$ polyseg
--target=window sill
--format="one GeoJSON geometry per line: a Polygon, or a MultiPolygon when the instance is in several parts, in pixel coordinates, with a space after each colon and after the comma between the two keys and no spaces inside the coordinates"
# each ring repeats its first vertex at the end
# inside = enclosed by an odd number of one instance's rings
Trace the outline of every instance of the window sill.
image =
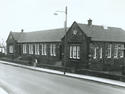
{"type": "Polygon", "coordinates": [[[40,55],[43,56],[48,56],[46,55],[40,55]]]}
{"type": "Polygon", "coordinates": [[[73,58],[68,58],[71,59],[75,60],[79,60],[81,59],[73,58]]]}
{"type": "Polygon", "coordinates": [[[125,58],[123,56],[119,58],[125,58]]]}
{"type": "Polygon", "coordinates": [[[107,57],[109,59],[112,57],[107,57]]]}
{"type": "Polygon", "coordinates": [[[118,57],[114,57],[114,59],[118,59],[118,57]]]}
{"type": "Polygon", "coordinates": [[[56,55],[55,55],[51,55],[49,56],[56,57],[56,55]]]}

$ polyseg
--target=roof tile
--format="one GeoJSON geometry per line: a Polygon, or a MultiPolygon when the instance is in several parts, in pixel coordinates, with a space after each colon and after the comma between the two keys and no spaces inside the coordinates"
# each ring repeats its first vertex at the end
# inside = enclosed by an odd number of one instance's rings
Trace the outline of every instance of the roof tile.
{"type": "Polygon", "coordinates": [[[79,26],[88,37],[92,37],[90,38],[94,41],[103,41],[118,42],[125,42],[125,31],[123,29],[114,27],[107,27],[106,30],[103,26],[95,25],[88,26],[87,24],[78,24],[79,26]]]}
{"type": "Polygon", "coordinates": [[[57,42],[61,41],[61,39],[65,34],[65,32],[63,28],[61,28],[59,29],[46,30],[42,31],[26,32],[22,32],[14,33],[13,31],[13,33],[15,37],[18,41],[19,42],[51,42],[52,41],[57,42]],[[20,34],[20,38],[19,36],[20,34]]]}
{"type": "MultiPolygon", "coordinates": [[[[117,42],[125,42],[125,31],[123,29],[114,27],[109,27],[105,28],[104,26],[94,25],[89,26],[86,24],[82,24],[78,23],[78,25],[82,30],[89,38],[90,36],[93,41],[102,41],[117,42]]],[[[13,36],[15,39],[16,40],[21,43],[24,42],[60,42],[63,37],[64,37],[65,33],[65,32],[64,28],[61,28],[57,29],[45,30],[41,31],[27,32],[12,32],[13,36]]]]}

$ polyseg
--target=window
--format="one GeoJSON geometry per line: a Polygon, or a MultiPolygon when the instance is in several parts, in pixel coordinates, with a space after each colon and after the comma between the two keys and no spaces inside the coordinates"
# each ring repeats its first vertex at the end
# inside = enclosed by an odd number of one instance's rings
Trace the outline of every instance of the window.
{"type": "Polygon", "coordinates": [[[89,56],[92,60],[92,58],[95,59],[99,59],[100,57],[100,60],[103,56],[102,53],[103,55],[103,50],[102,46],[97,45],[99,44],[94,43],[90,43],[89,48],[90,46],[89,52],[89,56]]]}
{"type": "Polygon", "coordinates": [[[41,44],[41,55],[47,55],[46,48],[46,44],[41,44]]]}
{"type": "Polygon", "coordinates": [[[111,58],[111,52],[112,48],[111,50],[112,45],[110,44],[108,44],[107,51],[107,58],[111,58]]]}
{"type": "Polygon", "coordinates": [[[118,56],[118,44],[115,44],[114,47],[114,58],[117,58],[118,56]]]}
{"type": "Polygon", "coordinates": [[[93,58],[96,59],[97,57],[97,49],[98,48],[94,47],[94,53],[93,58]]]}
{"type": "Polygon", "coordinates": [[[77,54],[77,47],[75,46],[73,46],[73,58],[75,58],[76,60],[77,54]]]}
{"type": "Polygon", "coordinates": [[[50,55],[52,56],[56,56],[56,45],[54,44],[50,44],[50,55]]]}
{"type": "Polygon", "coordinates": [[[93,43],[90,43],[89,46],[90,47],[89,50],[89,58],[93,58],[94,54],[94,47],[93,43]]]}
{"type": "Polygon", "coordinates": [[[35,44],[35,55],[39,55],[40,54],[39,51],[39,44],[35,44]]]}
{"type": "Polygon", "coordinates": [[[76,35],[78,31],[77,30],[73,30],[73,34],[76,35]]]}
{"type": "Polygon", "coordinates": [[[23,44],[23,54],[26,54],[27,52],[27,44],[23,44]]]}
{"type": "Polygon", "coordinates": [[[100,58],[102,58],[102,48],[99,49],[100,58]]]}
{"type": "Polygon", "coordinates": [[[29,44],[29,54],[33,54],[33,44],[29,44]]]}
{"type": "Polygon", "coordinates": [[[119,47],[119,54],[120,58],[123,58],[124,56],[124,45],[122,43],[119,47]]]}
{"type": "Polygon", "coordinates": [[[70,46],[70,58],[73,58],[73,49],[72,48],[74,47],[70,46]]]}
{"type": "Polygon", "coordinates": [[[77,59],[80,59],[80,46],[77,46],[77,59]]]}
{"type": "Polygon", "coordinates": [[[1,53],[5,53],[5,48],[1,48],[1,53]]]}
{"type": "Polygon", "coordinates": [[[80,59],[80,46],[76,45],[72,45],[71,47],[70,45],[70,58],[76,59],[80,59]]]}
{"type": "Polygon", "coordinates": [[[9,53],[14,53],[13,45],[10,45],[9,48],[9,53]]]}

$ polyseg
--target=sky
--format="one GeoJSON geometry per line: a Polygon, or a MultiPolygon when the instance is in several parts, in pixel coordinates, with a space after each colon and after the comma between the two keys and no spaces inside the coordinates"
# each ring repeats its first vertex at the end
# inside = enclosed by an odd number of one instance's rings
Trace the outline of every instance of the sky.
{"type": "Polygon", "coordinates": [[[56,28],[60,28],[64,27],[65,14],[63,13],[58,13],[58,15],[52,15],[57,11],[64,11],[67,4],[68,8],[68,18],[67,23],[68,21],[68,26],[71,26],[74,21],[81,23],[87,24],[87,21],[90,17],[93,21],[93,24],[97,25],[101,25],[108,26],[117,27],[121,28],[125,30],[125,0],[0,0],[0,43],[4,41],[5,42],[10,32],[10,31],[15,32],[21,32],[21,29],[24,29],[24,32],[43,30],[56,28]]]}

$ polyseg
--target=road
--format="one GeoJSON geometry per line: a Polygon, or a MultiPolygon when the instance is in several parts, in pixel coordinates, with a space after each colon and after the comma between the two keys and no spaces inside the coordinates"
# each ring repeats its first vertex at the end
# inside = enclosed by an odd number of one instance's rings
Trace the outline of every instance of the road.
{"type": "Polygon", "coordinates": [[[50,74],[48,73],[35,71],[27,69],[17,67],[3,64],[0,63],[0,87],[7,91],[8,93],[9,94],[125,94],[125,88],[121,87],[113,86],[101,83],[91,81],[87,80],[83,80],[69,77],[62,76],[60,75],[50,74]]]}

